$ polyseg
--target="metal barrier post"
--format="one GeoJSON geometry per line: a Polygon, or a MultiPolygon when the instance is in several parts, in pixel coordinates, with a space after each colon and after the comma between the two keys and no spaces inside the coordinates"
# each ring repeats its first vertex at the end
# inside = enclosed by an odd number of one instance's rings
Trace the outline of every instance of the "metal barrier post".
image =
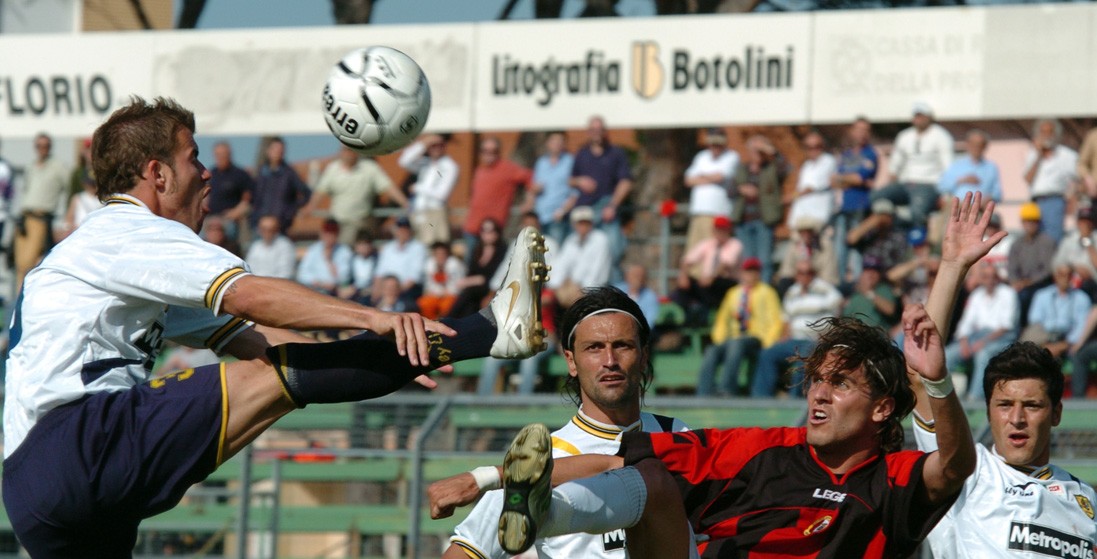
{"type": "Polygon", "coordinates": [[[272,501],[270,525],[269,526],[271,536],[270,557],[273,559],[278,557],[279,518],[280,516],[280,500],[282,477],[282,458],[274,459],[272,471],[272,501]]]}
{"type": "Polygon", "coordinates": [[[237,539],[236,546],[236,558],[241,559],[247,559],[247,550],[249,530],[249,519],[251,496],[252,470],[252,448],[250,444],[242,452],[241,476],[239,494],[239,505],[238,522],[236,530],[237,539]]]}
{"type": "Polygon", "coordinates": [[[409,506],[408,556],[412,559],[419,559],[421,555],[420,543],[422,498],[423,486],[423,456],[425,443],[441,423],[451,405],[452,397],[447,397],[433,407],[430,413],[424,421],[414,445],[412,456],[412,475],[408,492],[409,506]]]}

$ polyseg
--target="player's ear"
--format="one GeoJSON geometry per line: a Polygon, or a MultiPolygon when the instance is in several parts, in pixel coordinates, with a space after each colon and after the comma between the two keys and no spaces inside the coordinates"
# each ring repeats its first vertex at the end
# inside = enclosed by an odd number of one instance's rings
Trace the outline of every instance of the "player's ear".
{"type": "Polygon", "coordinates": [[[884,423],[895,413],[895,399],[889,396],[880,398],[877,400],[873,410],[872,420],[876,423],[884,423]]]}
{"type": "Polygon", "coordinates": [[[570,377],[578,377],[578,373],[577,368],[575,363],[574,352],[571,350],[563,350],[563,352],[568,369],[568,373],[570,377]]]}
{"type": "Polygon", "coordinates": [[[142,170],[142,178],[149,181],[153,182],[155,186],[159,187],[166,185],[167,179],[165,172],[165,166],[161,161],[154,159],[149,159],[145,164],[142,170]]]}
{"type": "Polygon", "coordinates": [[[1063,407],[1061,401],[1052,407],[1051,422],[1052,427],[1060,425],[1061,420],[1063,407]]]}

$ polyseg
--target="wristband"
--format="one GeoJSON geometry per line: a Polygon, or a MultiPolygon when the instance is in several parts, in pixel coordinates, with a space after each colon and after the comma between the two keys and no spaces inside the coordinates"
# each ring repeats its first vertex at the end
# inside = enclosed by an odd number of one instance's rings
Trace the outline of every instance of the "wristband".
{"type": "Polygon", "coordinates": [[[484,467],[477,467],[469,472],[474,478],[479,489],[483,491],[486,490],[492,490],[500,488],[502,482],[500,474],[497,468],[492,466],[486,466],[484,467]]]}
{"type": "Polygon", "coordinates": [[[922,378],[922,383],[926,393],[929,397],[937,399],[943,399],[954,392],[954,387],[950,376],[947,375],[940,380],[934,381],[922,378]]]}

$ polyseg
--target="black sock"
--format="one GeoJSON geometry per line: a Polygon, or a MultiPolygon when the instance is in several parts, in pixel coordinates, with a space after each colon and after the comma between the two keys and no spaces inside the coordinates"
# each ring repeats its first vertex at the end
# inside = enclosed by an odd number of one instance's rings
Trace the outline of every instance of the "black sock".
{"type": "Polygon", "coordinates": [[[441,321],[458,332],[453,338],[434,333],[427,333],[430,344],[430,366],[413,367],[406,356],[399,355],[393,342],[369,332],[344,340],[320,344],[292,343],[268,348],[267,354],[279,375],[288,396],[299,408],[311,403],[328,403],[356,401],[380,397],[396,391],[417,376],[454,362],[488,355],[496,333],[495,329],[487,319],[478,313],[459,319],[448,319],[441,321]]]}

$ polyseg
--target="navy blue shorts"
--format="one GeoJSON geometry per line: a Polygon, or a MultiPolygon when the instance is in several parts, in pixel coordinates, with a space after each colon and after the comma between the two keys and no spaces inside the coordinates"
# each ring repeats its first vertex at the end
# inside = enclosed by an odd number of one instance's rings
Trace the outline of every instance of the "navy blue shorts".
{"type": "Polygon", "coordinates": [[[174,507],[190,486],[206,478],[220,464],[227,419],[223,364],[217,364],[178,372],[120,392],[98,393],[50,411],[33,427],[18,448],[3,464],[3,500],[16,535],[33,558],[132,558],[139,521],[174,507]]]}

